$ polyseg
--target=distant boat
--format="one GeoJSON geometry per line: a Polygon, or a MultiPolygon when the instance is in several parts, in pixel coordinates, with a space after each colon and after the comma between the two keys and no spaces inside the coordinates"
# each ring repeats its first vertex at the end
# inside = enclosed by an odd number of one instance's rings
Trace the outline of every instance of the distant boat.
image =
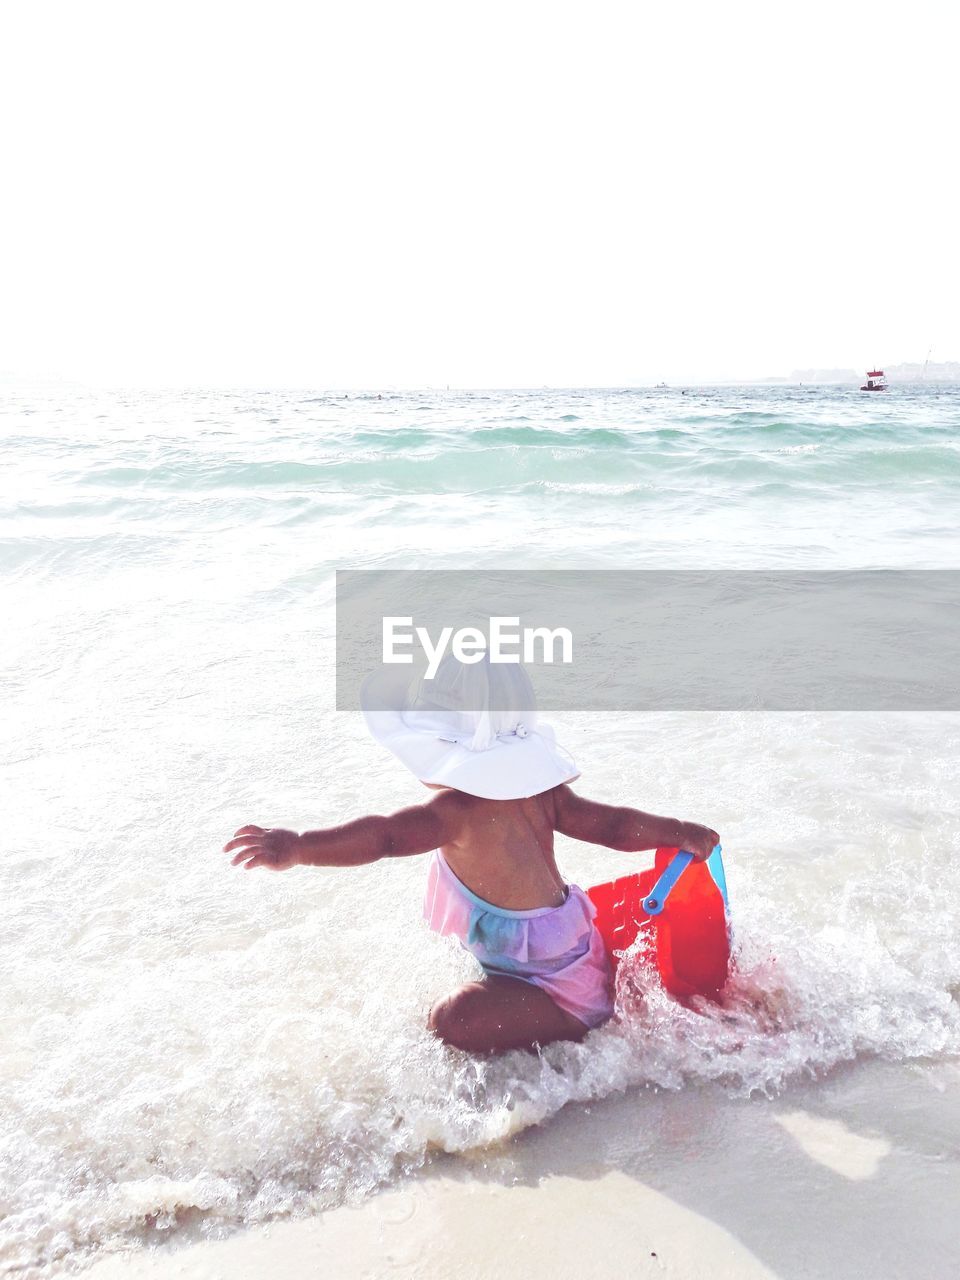
{"type": "Polygon", "coordinates": [[[884,391],[888,388],[883,370],[875,370],[873,371],[868,371],[866,375],[867,381],[860,388],[861,391],[884,391]]]}

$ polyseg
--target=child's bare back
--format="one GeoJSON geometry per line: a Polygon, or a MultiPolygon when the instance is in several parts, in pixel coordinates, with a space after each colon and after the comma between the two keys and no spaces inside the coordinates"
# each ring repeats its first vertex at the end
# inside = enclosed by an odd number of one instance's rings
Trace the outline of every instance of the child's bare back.
{"type": "Polygon", "coordinates": [[[448,803],[450,837],[440,847],[450,869],[478,896],[502,908],[516,910],[561,906],[567,897],[567,887],[557,867],[554,852],[555,817],[550,793],[521,799],[498,801],[452,792],[448,803]]]}

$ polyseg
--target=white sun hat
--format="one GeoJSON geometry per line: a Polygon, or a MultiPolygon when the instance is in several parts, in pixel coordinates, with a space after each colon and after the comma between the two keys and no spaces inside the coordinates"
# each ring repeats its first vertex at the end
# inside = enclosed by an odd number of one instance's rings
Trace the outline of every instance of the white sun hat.
{"type": "Polygon", "coordinates": [[[370,733],[422,781],[447,786],[479,797],[501,800],[531,797],[580,776],[572,758],[556,743],[552,728],[538,721],[532,684],[520,664],[491,663],[487,654],[477,663],[465,663],[450,654],[441,662],[433,678],[413,677],[401,665],[382,666],[365,680],[361,690],[361,705],[370,733]]]}

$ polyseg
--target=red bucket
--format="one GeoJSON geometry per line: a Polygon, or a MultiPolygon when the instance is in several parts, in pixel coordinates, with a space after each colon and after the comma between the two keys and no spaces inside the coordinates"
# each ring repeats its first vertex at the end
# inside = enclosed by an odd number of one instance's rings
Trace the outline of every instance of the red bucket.
{"type": "Polygon", "coordinates": [[[727,980],[730,957],[730,937],[726,888],[719,845],[706,861],[696,862],[675,848],[657,848],[655,867],[586,890],[597,910],[595,922],[615,968],[620,955],[640,937],[640,952],[655,963],[666,991],[679,998],[701,995],[715,999],[727,980]],[[665,872],[664,886],[654,893],[665,872]]]}

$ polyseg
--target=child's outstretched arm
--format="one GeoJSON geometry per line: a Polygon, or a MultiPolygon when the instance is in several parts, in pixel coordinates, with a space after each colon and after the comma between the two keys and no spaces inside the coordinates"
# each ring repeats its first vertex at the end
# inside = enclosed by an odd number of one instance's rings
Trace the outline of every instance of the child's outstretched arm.
{"type": "Polygon", "coordinates": [[[693,854],[697,861],[705,860],[719,841],[717,832],[702,825],[649,814],[632,808],[602,804],[577,795],[567,784],[554,789],[555,830],[581,841],[598,844],[623,852],[634,852],[660,847],[679,847],[693,854]]]}
{"type": "Polygon", "coordinates": [[[274,870],[284,870],[297,865],[330,866],[357,866],[388,857],[408,856],[427,852],[453,840],[458,832],[460,807],[455,793],[443,793],[425,804],[411,807],[387,816],[366,816],[333,828],[298,833],[280,828],[266,829],[253,825],[242,826],[224,847],[224,852],[237,851],[231,865],[244,865],[247,870],[261,865],[274,870]]]}

